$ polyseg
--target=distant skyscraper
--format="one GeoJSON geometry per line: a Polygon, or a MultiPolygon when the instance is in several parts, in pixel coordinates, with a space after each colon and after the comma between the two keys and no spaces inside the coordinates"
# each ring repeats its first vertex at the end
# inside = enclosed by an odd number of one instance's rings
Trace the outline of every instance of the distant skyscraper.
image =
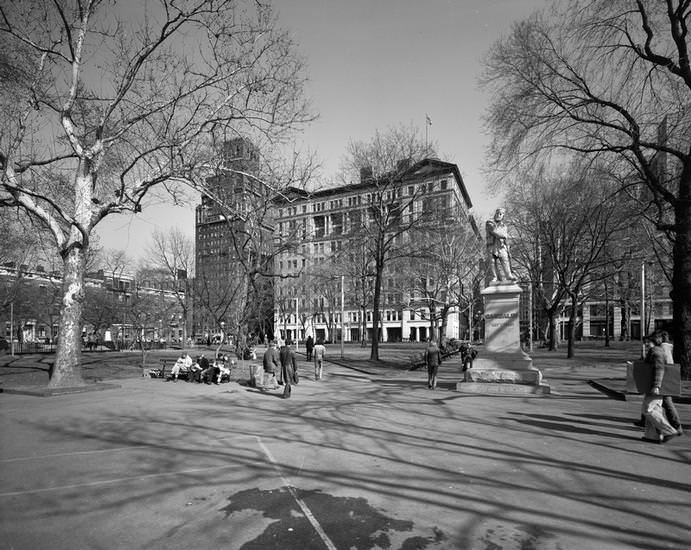
{"type": "Polygon", "coordinates": [[[201,204],[196,207],[195,230],[195,334],[213,333],[218,330],[221,321],[228,323],[236,322],[241,292],[237,288],[239,271],[238,255],[244,252],[238,244],[238,236],[242,234],[255,205],[255,198],[262,195],[262,185],[254,175],[258,173],[258,150],[249,140],[237,138],[223,143],[221,150],[222,161],[216,175],[206,179],[208,193],[202,195],[201,204]]]}

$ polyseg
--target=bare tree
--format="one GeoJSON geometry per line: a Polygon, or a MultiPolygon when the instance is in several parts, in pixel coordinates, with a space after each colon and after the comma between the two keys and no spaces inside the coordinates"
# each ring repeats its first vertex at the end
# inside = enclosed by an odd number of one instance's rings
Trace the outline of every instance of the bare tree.
{"type": "Polygon", "coordinates": [[[170,287],[178,303],[183,319],[183,342],[187,342],[188,335],[187,330],[191,302],[190,297],[191,288],[188,283],[194,272],[194,241],[176,227],[166,232],[154,231],[151,237],[152,241],[148,249],[147,262],[150,267],[159,269],[166,273],[168,280],[172,283],[170,287]]]}
{"type": "Polygon", "coordinates": [[[635,178],[622,178],[623,191],[630,191],[625,185],[645,186],[658,230],[668,233],[673,243],[673,289],[675,349],[686,377],[691,376],[691,199],[691,140],[687,110],[691,79],[687,26],[691,5],[687,0],[668,0],[659,2],[594,0],[556,1],[552,10],[540,13],[515,26],[509,36],[497,43],[489,54],[485,82],[494,95],[487,122],[494,136],[491,162],[508,171],[515,171],[516,164],[549,161],[556,150],[565,149],[590,157],[602,158],[603,164],[618,167],[621,174],[634,174],[635,178]]]}
{"type": "Polygon", "coordinates": [[[219,163],[214,145],[228,135],[255,135],[279,142],[298,125],[313,118],[303,98],[304,69],[289,36],[277,28],[274,15],[265,3],[233,0],[161,0],[130,4],[127,20],[115,3],[86,0],[54,2],[10,2],[0,6],[0,34],[3,46],[0,56],[0,69],[13,78],[0,87],[4,123],[0,135],[0,205],[16,205],[47,228],[64,263],[62,308],[59,343],[51,386],[82,384],[80,347],[85,261],[94,227],[108,214],[140,211],[150,191],[159,187],[172,191],[178,183],[194,184],[204,192],[206,179],[219,163]]]}
{"type": "Polygon", "coordinates": [[[368,196],[367,208],[363,210],[358,233],[362,243],[366,246],[374,267],[372,337],[370,359],[379,360],[380,310],[383,278],[388,263],[410,253],[410,246],[404,236],[430,216],[432,212],[415,206],[423,193],[422,187],[415,185],[409,194],[405,177],[406,173],[414,167],[415,163],[426,157],[432,156],[430,146],[421,139],[414,127],[398,126],[383,132],[377,132],[369,142],[350,142],[343,169],[343,180],[348,181],[358,177],[372,183],[372,190],[368,196]]]}
{"type": "Polygon", "coordinates": [[[428,315],[430,326],[430,334],[436,337],[438,342],[443,342],[450,312],[456,309],[461,309],[471,314],[474,294],[473,290],[479,281],[478,277],[482,248],[478,234],[470,220],[457,212],[445,211],[440,213],[443,218],[442,222],[429,228],[419,228],[414,231],[414,241],[427,243],[426,249],[415,252],[419,257],[405,287],[405,294],[410,297],[409,307],[423,317],[428,315]]]}
{"type": "Polygon", "coordinates": [[[616,198],[610,191],[606,172],[589,168],[577,163],[571,163],[561,176],[546,177],[537,185],[533,180],[521,194],[515,192],[509,196],[512,211],[520,221],[518,225],[521,235],[514,250],[520,264],[527,268],[538,299],[545,311],[549,324],[550,349],[557,349],[556,317],[567,299],[569,310],[569,324],[567,357],[573,358],[578,309],[590,290],[608,277],[612,261],[610,247],[627,227],[628,219],[616,198]],[[577,203],[571,199],[576,193],[584,193],[577,203]]]}
{"type": "Polygon", "coordinates": [[[372,307],[373,301],[373,283],[376,275],[373,262],[366,242],[356,237],[345,242],[341,252],[336,258],[347,279],[348,290],[347,297],[350,306],[355,308],[358,312],[360,339],[361,345],[365,346],[367,333],[366,328],[367,322],[366,315],[367,309],[372,307]]]}

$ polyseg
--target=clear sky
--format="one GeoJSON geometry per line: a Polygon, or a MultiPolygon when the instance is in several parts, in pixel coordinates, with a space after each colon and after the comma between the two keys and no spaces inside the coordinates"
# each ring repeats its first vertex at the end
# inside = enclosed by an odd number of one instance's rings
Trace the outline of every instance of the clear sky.
{"type": "MultiPolygon", "coordinates": [[[[282,26],[292,33],[307,63],[310,80],[307,91],[320,118],[301,137],[303,144],[316,152],[323,164],[325,181],[333,180],[349,140],[368,140],[376,131],[401,124],[416,124],[424,136],[426,114],[433,124],[428,127],[429,139],[436,142],[442,158],[458,165],[474,206],[474,213],[480,221],[501,203],[501,197],[489,196],[482,171],[485,149],[489,141],[481,120],[489,99],[477,87],[483,57],[493,42],[508,33],[513,22],[526,18],[535,10],[545,6],[549,0],[276,0],[274,4],[282,26]]],[[[141,256],[153,229],[163,230],[175,225],[194,236],[194,203],[181,207],[152,206],[135,217],[115,216],[105,220],[98,233],[105,248],[126,250],[132,256],[141,256]]]]}

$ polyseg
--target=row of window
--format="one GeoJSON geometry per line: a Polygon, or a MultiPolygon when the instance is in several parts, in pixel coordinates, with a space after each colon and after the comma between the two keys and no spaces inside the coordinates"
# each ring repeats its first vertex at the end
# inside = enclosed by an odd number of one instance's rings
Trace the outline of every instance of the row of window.
{"type": "MultiPolygon", "coordinates": [[[[403,321],[403,311],[397,310],[384,310],[381,312],[383,321],[392,322],[403,321]]],[[[357,324],[361,322],[363,314],[359,311],[348,311],[346,314],[346,322],[352,324],[357,324]]],[[[278,315],[279,323],[295,324],[295,314],[291,313],[283,316],[278,315]]],[[[322,313],[318,313],[313,316],[314,323],[327,323],[326,315],[322,313]]],[[[333,317],[333,322],[340,324],[341,320],[341,316],[340,312],[334,312],[333,317]]],[[[372,323],[373,311],[367,311],[366,316],[366,321],[372,323]]],[[[409,320],[416,320],[416,312],[413,310],[409,310],[409,320]]],[[[423,317],[420,317],[420,320],[427,320],[423,317]]]]}
{"type": "MultiPolygon", "coordinates": [[[[670,300],[669,302],[655,302],[646,304],[646,307],[653,316],[673,316],[673,304],[670,300]]],[[[605,304],[595,303],[597,304],[590,304],[589,309],[591,317],[605,317],[606,313],[605,304]]],[[[631,305],[631,315],[640,315],[640,303],[634,301],[631,305]]],[[[614,311],[620,310],[621,306],[610,305],[610,314],[613,318],[614,311]]]]}
{"type": "MultiPolygon", "coordinates": [[[[305,204],[301,206],[301,211],[304,215],[310,210],[309,206],[311,206],[311,212],[322,212],[328,209],[332,210],[344,208],[344,199],[348,207],[363,205],[363,195],[359,194],[343,198],[317,202],[310,205],[305,204]]],[[[420,194],[432,193],[438,190],[441,191],[447,190],[448,186],[448,179],[443,179],[438,182],[432,181],[421,183],[417,188],[420,194]],[[439,186],[437,189],[437,182],[439,186]]],[[[279,209],[279,218],[286,216],[296,216],[298,213],[298,206],[293,206],[283,209],[279,209]]],[[[401,197],[401,189],[393,189],[386,192],[386,200],[391,201],[401,197]]],[[[369,204],[375,201],[377,197],[377,193],[368,193],[364,195],[365,197],[365,202],[369,204]]],[[[416,185],[409,185],[407,189],[409,196],[413,196],[416,191],[416,185]]]]}
{"type": "MultiPolygon", "coordinates": [[[[280,235],[286,236],[297,232],[299,238],[306,239],[311,234],[316,238],[323,238],[329,235],[338,236],[360,229],[363,219],[362,212],[356,210],[345,215],[341,213],[334,213],[328,216],[323,215],[315,216],[310,219],[306,218],[278,223],[278,231],[280,235]]],[[[420,211],[427,214],[438,212],[443,218],[450,206],[450,200],[448,195],[422,199],[420,205],[420,211]]],[[[405,208],[405,213],[395,210],[400,205],[391,205],[390,216],[399,218],[405,223],[410,223],[410,217],[416,212],[412,203],[405,208]]],[[[365,219],[369,225],[374,222],[374,213],[367,209],[365,219]]]]}

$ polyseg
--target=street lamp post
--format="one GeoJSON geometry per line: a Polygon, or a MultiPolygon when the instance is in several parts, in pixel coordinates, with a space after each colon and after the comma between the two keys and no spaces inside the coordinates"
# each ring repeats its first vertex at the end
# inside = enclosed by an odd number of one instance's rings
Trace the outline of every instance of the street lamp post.
{"type": "Polygon", "coordinates": [[[645,261],[642,261],[641,266],[641,297],[640,320],[640,332],[641,354],[641,358],[645,358],[645,342],[644,338],[645,312],[646,305],[645,300],[645,280],[646,276],[645,269],[645,261]]]}
{"type": "Polygon", "coordinates": [[[10,350],[11,356],[15,355],[14,332],[14,309],[13,307],[14,303],[12,300],[10,303],[10,350]]]}
{"type": "Polygon", "coordinates": [[[298,297],[295,297],[295,350],[298,351],[299,349],[299,324],[298,297]]]}
{"type": "Polygon", "coordinates": [[[533,295],[532,282],[529,278],[528,283],[528,340],[529,352],[532,353],[533,351],[533,332],[534,328],[533,323],[533,295]]]}

